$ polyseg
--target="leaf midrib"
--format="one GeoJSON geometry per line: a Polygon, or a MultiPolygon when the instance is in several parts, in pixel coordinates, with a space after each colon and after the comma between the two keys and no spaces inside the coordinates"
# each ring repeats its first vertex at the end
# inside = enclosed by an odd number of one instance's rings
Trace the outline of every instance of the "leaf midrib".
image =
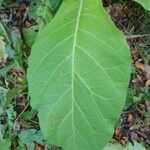
{"type": "Polygon", "coordinates": [[[77,43],[77,36],[79,29],[79,25],[81,13],[82,8],[83,4],[83,0],[80,0],[80,3],[77,17],[75,29],[74,36],[73,44],[72,55],[72,122],[73,134],[73,138],[75,133],[74,120],[74,112],[73,114],[74,110],[74,104],[75,100],[74,95],[74,81],[75,67],[75,51],[77,43]]]}

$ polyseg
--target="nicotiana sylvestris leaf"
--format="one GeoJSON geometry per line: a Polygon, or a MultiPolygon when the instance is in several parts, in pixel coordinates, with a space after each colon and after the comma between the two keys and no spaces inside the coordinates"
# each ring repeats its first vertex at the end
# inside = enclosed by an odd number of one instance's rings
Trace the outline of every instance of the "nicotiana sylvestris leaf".
{"type": "Polygon", "coordinates": [[[31,104],[33,108],[38,110],[41,129],[47,140],[56,145],[61,146],[65,150],[100,150],[105,146],[112,136],[114,129],[114,125],[123,108],[125,102],[128,84],[130,76],[130,57],[129,48],[124,36],[114,25],[99,0],[65,0],[58,11],[51,23],[46,26],[38,37],[32,49],[32,53],[29,60],[28,78],[29,84],[29,91],[31,98],[31,104]]]}

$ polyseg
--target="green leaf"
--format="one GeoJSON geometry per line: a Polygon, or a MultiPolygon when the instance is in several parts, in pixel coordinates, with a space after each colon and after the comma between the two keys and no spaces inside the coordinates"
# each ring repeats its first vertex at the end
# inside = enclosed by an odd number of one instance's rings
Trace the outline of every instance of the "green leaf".
{"type": "Polygon", "coordinates": [[[133,146],[130,142],[124,150],[146,150],[145,147],[140,144],[136,142],[135,141],[133,146]]]}
{"type": "Polygon", "coordinates": [[[4,0],[0,0],[0,7],[2,5],[3,1],[4,0]]]}
{"type": "MultiPolygon", "coordinates": [[[[21,143],[26,144],[28,149],[30,150],[34,150],[34,146],[35,146],[34,142],[36,142],[40,144],[43,144],[42,140],[43,136],[42,136],[41,132],[34,129],[30,129],[28,130],[22,131],[18,136],[20,140],[20,142],[23,142],[21,143]]],[[[23,146],[22,144],[21,146],[23,146]]]]}
{"type": "Polygon", "coordinates": [[[39,27],[40,26],[36,25],[34,26],[33,26],[29,28],[24,28],[23,33],[25,41],[26,44],[30,47],[32,47],[33,43],[34,44],[36,37],[38,34],[39,27]]]}
{"type": "Polygon", "coordinates": [[[53,15],[50,8],[49,1],[47,0],[41,0],[42,4],[42,6],[41,4],[39,8],[38,9],[37,14],[40,18],[38,21],[39,28],[39,32],[42,31],[42,30],[45,26],[46,25],[52,20],[53,16],[53,15]]]}
{"type": "Polygon", "coordinates": [[[27,150],[25,146],[23,145],[24,146],[19,146],[18,145],[17,150],[27,150]]]}
{"type": "Polygon", "coordinates": [[[98,150],[103,148],[112,137],[114,130],[114,126],[124,106],[131,69],[130,64],[130,57],[129,48],[123,35],[114,25],[102,6],[102,1],[99,5],[99,0],[68,0],[63,2],[53,21],[44,28],[33,46],[31,56],[29,60],[28,78],[29,84],[29,91],[31,98],[31,104],[33,108],[38,110],[41,130],[46,138],[52,143],[59,146],[62,146],[64,150],[98,150]]]}
{"type": "MultiPolygon", "coordinates": [[[[7,94],[7,92],[8,90],[0,86],[0,105],[2,105],[3,101],[4,101],[7,94]]],[[[0,108],[1,108],[1,107],[0,106],[0,108]]]]}
{"type": "Polygon", "coordinates": [[[128,143],[128,144],[125,148],[123,147],[119,144],[109,144],[102,150],[147,150],[144,148],[145,147],[140,144],[136,142],[135,142],[133,146],[131,143],[128,143]]]}
{"type": "Polygon", "coordinates": [[[12,31],[12,38],[13,46],[16,52],[17,56],[16,55],[17,59],[17,63],[18,62],[20,67],[23,69],[23,51],[22,47],[23,43],[20,33],[15,31],[12,31]]]}
{"type": "Polygon", "coordinates": [[[32,0],[29,8],[29,13],[30,17],[35,19],[37,24],[37,25],[32,26],[29,28],[25,28],[23,29],[23,33],[25,41],[25,42],[29,47],[33,47],[32,46],[38,34],[38,31],[40,34],[40,32],[52,19],[54,15],[51,10],[51,6],[49,2],[49,0],[32,0]]]}
{"type": "Polygon", "coordinates": [[[137,2],[142,5],[145,9],[150,11],[150,0],[134,0],[137,2]]]}
{"type": "Polygon", "coordinates": [[[12,38],[10,29],[8,27],[5,22],[1,21],[0,22],[0,30],[1,36],[3,36],[5,40],[6,38],[6,42],[10,44],[12,44],[12,38]]]}
{"type": "Polygon", "coordinates": [[[50,6],[50,7],[54,13],[56,13],[60,5],[62,0],[49,0],[50,6]]]}
{"type": "Polygon", "coordinates": [[[30,16],[36,20],[37,24],[37,25],[32,26],[29,28],[25,28],[23,29],[23,33],[25,41],[26,44],[30,47],[32,47],[37,36],[44,27],[53,19],[54,15],[57,11],[61,3],[61,0],[32,0],[30,6],[29,12],[30,16]]]}
{"type": "Polygon", "coordinates": [[[16,95],[20,93],[21,89],[19,88],[15,88],[13,89],[9,89],[7,92],[5,100],[3,103],[3,108],[5,108],[9,105],[10,105],[12,100],[16,95]]]}
{"type": "Polygon", "coordinates": [[[1,34],[4,38],[6,42],[5,50],[7,55],[8,55],[9,58],[13,59],[16,65],[19,66],[20,66],[20,62],[17,61],[20,61],[21,57],[19,59],[17,58],[15,50],[14,51],[13,46],[15,47],[17,52],[18,52],[19,56],[21,56],[20,53],[21,55],[21,51],[19,51],[21,47],[22,43],[21,44],[21,39],[19,34],[19,32],[17,37],[17,32],[15,35],[15,32],[10,30],[6,24],[6,22],[0,21],[0,32],[1,34]]]}
{"type": "Polygon", "coordinates": [[[53,17],[53,13],[51,12],[50,3],[49,5],[49,0],[40,0],[36,1],[38,0],[33,0],[32,2],[31,0],[31,5],[29,9],[29,13],[31,16],[32,17],[35,19],[38,25],[39,29],[39,31],[42,30],[45,25],[51,21],[53,17]]]}
{"type": "Polygon", "coordinates": [[[8,56],[5,50],[6,42],[5,44],[4,39],[1,35],[0,37],[0,62],[3,61],[5,61],[8,56]]]}
{"type": "Polygon", "coordinates": [[[124,148],[119,144],[109,144],[102,150],[123,150],[124,148]]]}
{"type": "Polygon", "coordinates": [[[28,110],[23,113],[22,115],[23,119],[27,120],[31,120],[37,113],[38,112],[32,109],[31,111],[28,110]]]}
{"type": "Polygon", "coordinates": [[[10,146],[10,142],[11,144],[10,139],[2,139],[4,140],[0,140],[0,150],[10,150],[9,148],[10,146]]]}
{"type": "Polygon", "coordinates": [[[12,64],[8,65],[0,69],[0,76],[4,76],[3,77],[7,75],[7,74],[15,65],[16,64],[12,64]]]}

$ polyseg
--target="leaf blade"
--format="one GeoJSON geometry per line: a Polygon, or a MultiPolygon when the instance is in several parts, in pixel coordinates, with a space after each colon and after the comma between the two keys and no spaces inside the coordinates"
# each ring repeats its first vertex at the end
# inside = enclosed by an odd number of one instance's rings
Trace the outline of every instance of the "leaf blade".
{"type": "Polygon", "coordinates": [[[39,113],[40,123],[43,134],[52,142],[57,145],[63,146],[65,150],[73,149],[74,150],[80,149],[81,150],[92,148],[93,150],[97,150],[105,145],[107,141],[111,138],[115,121],[121,111],[125,101],[130,70],[130,64],[128,47],[123,36],[114,26],[107,15],[102,6],[99,7],[99,2],[96,0],[91,5],[91,1],[80,0],[76,1],[71,0],[69,1],[64,1],[58,13],[51,23],[42,31],[33,47],[32,51],[33,51],[29,61],[29,66],[28,74],[30,95],[32,99],[31,103],[33,108],[38,109],[39,113]],[[113,113],[105,111],[107,107],[110,107],[113,113]],[[116,60],[114,62],[110,62],[112,58],[116,60]],[[40,87],[41,92],[37,92],[40,87]],[[118,40],[122,45],[118,44],[118,40]],[[38,54],[34,51],[38,50],[38,54]],[[50,71],[46,69],[50,67],[50,71]],[[120,102],[120,98],[124,99],[120,102]],[[45,115],[46,111],[49,113],[45,115]],[[112,41],[112,37],[115,39],[112,41]],[[119,57],[121,54],[122,58],[119,57]]]}

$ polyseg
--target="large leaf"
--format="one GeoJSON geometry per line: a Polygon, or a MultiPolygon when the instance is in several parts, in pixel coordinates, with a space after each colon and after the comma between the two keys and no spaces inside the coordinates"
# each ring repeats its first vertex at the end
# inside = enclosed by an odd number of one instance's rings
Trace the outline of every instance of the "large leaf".
{"type": "Polygon", "coordinates": [[[113,134],[114,129],[114,125],[124,105],[126,97],[127,89],[130,73],[130,58],[128,46],[122,33],[118,31],[105,11],[101,2],[99,5],[99,0],[66,0],[63,3],[55,17],[52,21],[41,33],[38,37],[32,49],[32,53],[29,62],[28,76],[29,84],[29,90],[31,97],[31,104],[33,108],[38,110],[41,129],[45,137],[51,142],[56,145],[62,146],[66,150],[100,150],[106,144],[113,134]]]}
{"type": "Polygon", "coordinates": [[[134,0],[136,1],[142,5],[145,9],[150,11],[150,0],[134,0]]]}

